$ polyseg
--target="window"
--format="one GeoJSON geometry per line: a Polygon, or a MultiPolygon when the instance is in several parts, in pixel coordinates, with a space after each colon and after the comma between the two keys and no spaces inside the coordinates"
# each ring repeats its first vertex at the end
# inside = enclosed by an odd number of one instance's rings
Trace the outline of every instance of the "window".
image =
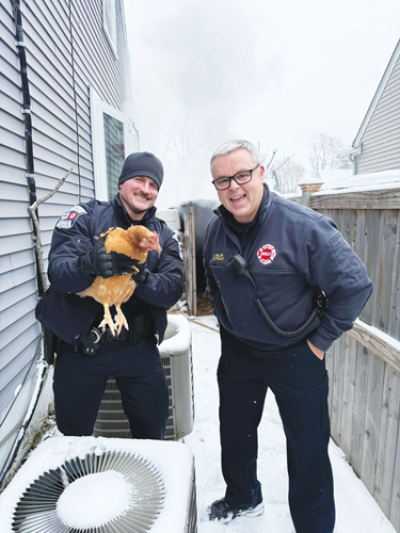
{"type": "Polygon", "coordinates": [[[110,44],[115,55],[117,54],[116,31],[116,23],[115,0],[103,0],[103,27],[110,44]]]}
{"type": "Polygon", "coordinates": [[[118,179],[120,175],[125,158],[131,153],[139,150],[139,142],[138,133],[131,119],[126,115],[108,105],[99,98],[93,89],[91,89],[91,110],[93,157],[94,163],[95,191],[95,197],[99,200],[106,201],[110,201],[118,191],[118,179]]]}

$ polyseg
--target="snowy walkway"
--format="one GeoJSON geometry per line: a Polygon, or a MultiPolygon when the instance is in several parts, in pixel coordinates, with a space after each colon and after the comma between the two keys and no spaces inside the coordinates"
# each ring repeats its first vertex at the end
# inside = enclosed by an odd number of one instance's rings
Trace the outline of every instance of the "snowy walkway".
{"type": "MultiPolygon", "coordinates": [[[[268,393],[264,414],[259,430],[259,450],[258,475],[262,485],[266,509],[264,515],[258,518],[238,518],[227,525],[207,521],[207,506],[213,501],[224,496],[224,483],[220,468],[220,454],[218,416],[218,393],[216,379],[216,370],[220,353],[219,335],[199,325],[191,324],[193,339],[195,402],[195,420],[194,431],[185,440],[195,454],[199,519],[199,533],[294,533],[287,502],[287,483],[285,438],[273,394],[268,393]]],[[[373,498],[345,460],[343,452],[331,440],[330,453],[334,472],[337,519],[335,533],[395,533],[394,529],[385,517],[373,498]]],[[[204,317],[201,321],[211,325],[213,317],[204,317]]]]}

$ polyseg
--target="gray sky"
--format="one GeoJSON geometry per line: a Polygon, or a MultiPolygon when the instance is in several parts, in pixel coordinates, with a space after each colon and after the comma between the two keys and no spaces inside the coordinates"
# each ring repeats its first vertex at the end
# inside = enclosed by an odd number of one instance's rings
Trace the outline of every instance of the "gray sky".
{"type": "Polygon", "coordinates": [[[340,137],[346,145],[353,141],[400,36],[400,2],[396,0],[274,0],[200,0],[125,0],[126,21],[132,68],[134,119],[140,133],[141,149],[152,151],[162,158],[167,173],[158,203],[159,207],[170,207],[188,199],[217,197],[210,182],[208,162],[213,150],[224,141],[237,137],[246,138],[260,144],[261,152],[268,157],[276,147],[279,155],[293,155],[295,160],[309,169],[307,135],[320,132],[340,137]]]}

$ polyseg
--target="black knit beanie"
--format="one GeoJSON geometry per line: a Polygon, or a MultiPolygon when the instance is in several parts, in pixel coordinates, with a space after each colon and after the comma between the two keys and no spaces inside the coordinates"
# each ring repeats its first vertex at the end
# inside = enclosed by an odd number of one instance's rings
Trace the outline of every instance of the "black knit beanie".
{"type": "Polygon", "coordinates": [[[125,181],[136,176],[144,176],[155,180],[159,190],[163,180],[163,167],[161,161],[153,154],[149,152],[137,152],[129,155],[125,160],[121,175],[117,184],[120,185],[125,181]]]}

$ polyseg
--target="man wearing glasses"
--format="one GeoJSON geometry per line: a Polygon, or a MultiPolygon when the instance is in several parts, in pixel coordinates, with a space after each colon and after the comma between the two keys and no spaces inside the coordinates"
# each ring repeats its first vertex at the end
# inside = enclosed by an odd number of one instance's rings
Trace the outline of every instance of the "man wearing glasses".
{"type": "Polygon", "coordinates": [[[372,292],[372,283],[363,264],[340,234],[332,220],[310,209],[273,194],[264,183],[265,170],[257,149],[250,142],[239,140],[225,143],[216,150],[211,159],[211,172],[221,205],[207,227],[204,245],[204,257],[208,289],[220,327],[222,353],[218,370],[218,380],[220,395],[220,431],[222,451],[222,470],[227,487],[225,497],[214,502],[209,509],[209,519],[229,520],[239,516],[257,516],[263,512],[261,486],[257,478],[257,432],[268,387],[275,394],[287,440],[287,459],[289,479],[289,506],[296,533],[333,533],[335,521],[332,472],[328,454],[330,432],[327,403],[328,385],[324,353],[343,332],[350,329],[372,292]]]}

